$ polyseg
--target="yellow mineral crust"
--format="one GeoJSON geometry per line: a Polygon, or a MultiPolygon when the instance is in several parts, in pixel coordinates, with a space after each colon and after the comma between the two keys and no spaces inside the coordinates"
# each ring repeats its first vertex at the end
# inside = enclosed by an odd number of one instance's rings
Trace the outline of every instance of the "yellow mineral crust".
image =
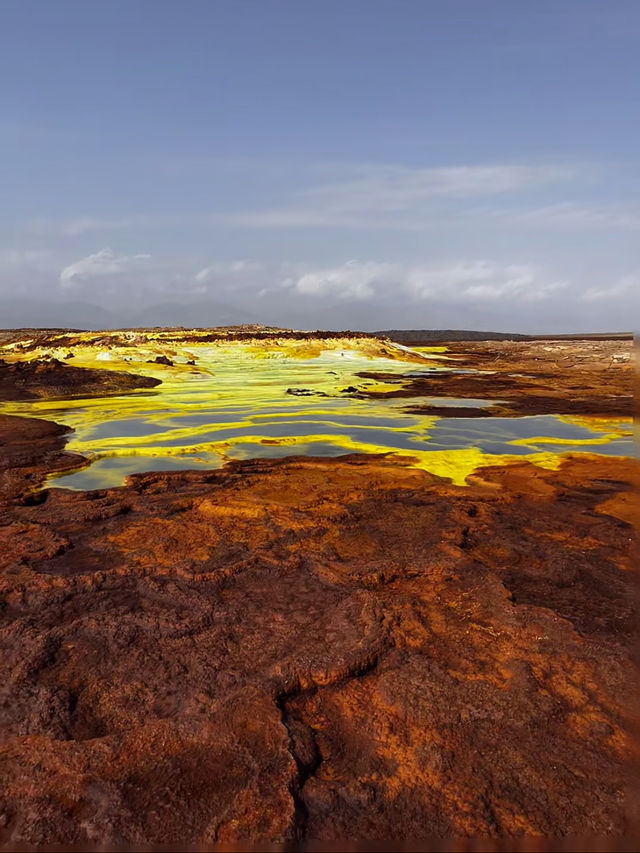
{"type": "Polygon", "coordinates": [[[57,359],[77,367],[133,373],[160,379],[158,387],[117,395],[37,400],[1,404],[2,413],[52,419],[74,429],[66,448],[88,458],[92,465],[70,474],[65,472],[54,482],[76,488],[117,485],[130,473],[157,468],[217,467],[232,459],[294,454],[335,456],[341,453],[384,453],[461,485],[480,466],[527,460],[546,468],[557,468],[562,458],[561,448],[598,447],[629,435],[623,420],[576,417],[515,419],[505,424],[504,419],[443,418],[407,410],[408,400],[392,396],[368,397],[373,390],[400,391],[417,365],[441,375],[449,369],[442,356],[447,347],[420,347],[413,350],[382,339],[363,337],[208,339],[207,332],[136,331],[69,333],[0,348],[0,358],[10,361],[57,359]],[[359,376],[378,372],[398,381],[379,382],[359,376]],[[517,420],[529,422],[524,436],[515,429],[517,420]],[[562,423],[574,432],[559,431],[562,423]],[[549,435],[538,432],[543,424],[549,435]]]}

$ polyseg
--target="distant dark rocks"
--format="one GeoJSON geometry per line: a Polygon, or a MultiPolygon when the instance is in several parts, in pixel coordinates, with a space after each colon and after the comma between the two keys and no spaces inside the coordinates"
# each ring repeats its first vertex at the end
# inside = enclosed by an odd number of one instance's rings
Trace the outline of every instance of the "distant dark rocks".
{"type": "Polygon", "coordinates": [[[286,390],[286,394],[297,396],[320,396],[324,397],[328,396],[325,392],[315,391],[311,389],[303,388],[289,388],[286,390]]]}

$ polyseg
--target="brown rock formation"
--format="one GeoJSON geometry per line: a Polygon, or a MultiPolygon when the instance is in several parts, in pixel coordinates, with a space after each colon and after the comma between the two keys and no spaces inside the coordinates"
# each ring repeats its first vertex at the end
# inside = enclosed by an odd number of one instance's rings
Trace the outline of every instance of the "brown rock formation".
{"type": "MultiPolygon", "coordinates": [[[[484,408],[445,406],[413,407],[409,410],[451,417],[495,416],[500,417],[546,414],[617,416],[631,416],[633,412],[633,381],[634,371],[633,342],[629,340],[573,340],[569,341],[465,341],[447,343],[446,366],[462,372],[432,373],[410,376],[403,389],[369,392],[364,385],[360,393],[370,397],[449,397],[500,400],[502,404],[484,408]]],[[[362,378],[398,383],[397,374],[361,373],[362,378]]]]}
{"type": "Polygon", "coordinates": [[[22,496],[39,487],[49,473],[80,467],[85,464],[85,459],[77,454],[62,452],[66,442],[65,435],[69,430],[66,426],[43,420],[4,415],[0,414],[0,507],[6,501],[22,496]]]}
{"type": "Polygon", "coordinates": [[[31,400],[39,397],[76,396],[118,393],[144,388],[151,388],[160,384],[160,380],[127,372],[74,367],[52,357],[51,359],[9,363],[0,359],[0,400],[31,400]]]}

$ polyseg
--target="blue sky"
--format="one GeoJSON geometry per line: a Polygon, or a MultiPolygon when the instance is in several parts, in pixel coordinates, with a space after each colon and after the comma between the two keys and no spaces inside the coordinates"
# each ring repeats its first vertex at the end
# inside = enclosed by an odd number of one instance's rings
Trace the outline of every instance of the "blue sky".
{"type": "Polygon", "coordinates": [[[0,300],[19,297],[32,302],[87,302],[136,317],[154,303],[225,304],[244,318],[298,325],[485,327],[537,331],[629,328],[640,307],[640,232],[639,109],[640,2],[489,0],[322,2],[114,0],[107,2],[4,0],[0,5],[0,149],[2,204],[0,211],[0,300]]]}

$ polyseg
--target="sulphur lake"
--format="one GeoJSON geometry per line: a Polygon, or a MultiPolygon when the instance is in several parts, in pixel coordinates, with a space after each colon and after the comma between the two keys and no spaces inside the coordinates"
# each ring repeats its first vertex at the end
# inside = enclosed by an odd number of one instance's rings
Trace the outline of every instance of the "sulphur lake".
{"type": "MultiPolygon", "coordinates": [[[[170,349],[172,364],[153,364],[154,358],[168,350],[151,341],[142,347],[78,343],[73,349],[73,365],[134,372],[160,378],[157,388],[121,395],[38,400],[0,404],[2,413],[49,419],[71,427],[67,450],[86,456],[87,465],[49,479],[46,485],[78,489],[91,489],[122,485],[125,476],[143,471],[219,467],[230,460],[295,455],[335,456],[346,453],[392,453],[413,459],[412,464],[460,484],[477,466],[525,458],[545,467],[556,467],[563,453],[584,451],[623,456],[634,456],[630,420],[548,415],[517,417],[440,417],[406,411],[426,406],[487,407],[498,401],[435,397],[369,397],[370,392],[392,392],[413,376],[455,370],[442,348],[411,350],[399,346],[349,345],[341,340],[310,345],[272,344],[262,347],[243,342],[209,344],[196,341],[170,349]],[[384,373],[385,383],[361,377],[360,373],[384,373]]],[[[62,351],[50,346],[46,352],[30,352],[29,357],[64,356],[62,351]]]]}

